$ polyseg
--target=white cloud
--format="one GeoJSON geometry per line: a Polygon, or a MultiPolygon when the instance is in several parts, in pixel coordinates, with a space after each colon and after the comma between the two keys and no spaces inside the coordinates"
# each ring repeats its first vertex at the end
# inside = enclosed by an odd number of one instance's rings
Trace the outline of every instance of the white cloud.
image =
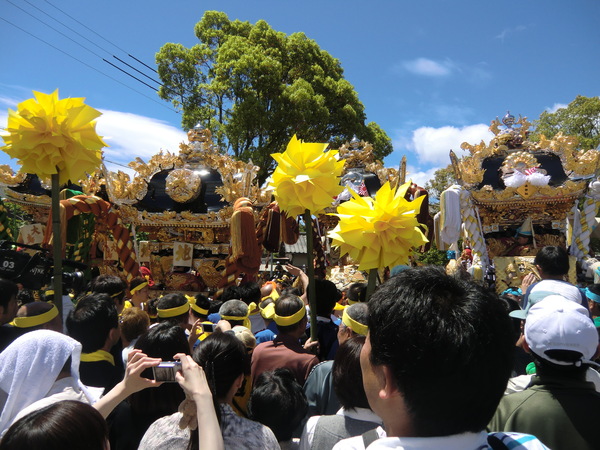
{"type": "MultiPolygon", "coordinates": [[[[424,187],[427,182],[433,178],[435,171],[443,167],[435,167],[425,170],[409,165],[407,167],[406,181],[411,180],[419,186],[424,187]]],[[[442,166],[446,168],[446,165],[442,166]]],[[[448,159],[448,163],[450,162],[448,159]]]]}
{"type": "Polygon", "coordinates": [[[413,131],[411,148],[417,153],[420,163],[449,164],[449,151],[454,150],[457,155],[461,157],[462,151],[459,146],[464,142],[472,144],[478,144],[481,140],[488,141],[494,136],[489,130],[489,126],[485,124],[476,124],[459,128],[450,126],[446,126],[438,128],[428,127],[421,127],[413,131]]]}
{"type": "Polygon", "coordinates": [[[528,28],[527,27],[523,25],[519,25],[513,28],[506,28],[502,30],[499,34],[495,36],[495,38],[500,39],[503,43],[507,36],[523,31],[524,31],[528,28]]]}
{"type": "Polygon", "coordinates": [[[559,109],[568,107],[568,105],[566,104],[559,103],[555,103],[552,107],[548,107],[547,106],[546,111],[550,113],[554,113],[559,109]]]}
{"type": "Polygon", "coordinates": [[[147,161],[153,155],[157,153],[162,149],[170,151],[177,154],[179,150],[179,144],[183,141],[187,142],[186,133],[164,121],[134,114],[108,110],[102,110],[102,115],[97,120],[97,132],[102,136],[109,147],[104,149],[105,159],[128,163],[138,156],[147,161]]]}
{"type": "Polygon", "coordinates": [[[433,77],[444,77],[451,74],[453,65],[449,61],[443,62],[439,62],[426,58],[421,57],[411,61],[406,61],[402,63],[402,67],[406,70],[414,74],[433,77]]]}

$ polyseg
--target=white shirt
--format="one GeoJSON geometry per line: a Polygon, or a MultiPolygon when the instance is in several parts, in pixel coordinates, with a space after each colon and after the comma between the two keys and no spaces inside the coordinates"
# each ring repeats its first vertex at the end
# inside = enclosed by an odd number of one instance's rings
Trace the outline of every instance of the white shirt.
{"type": "MultiPolygon", "coordinates": [[[[343,407],[337,411],[336,415],[348,417],[352,419],[380,424],[382,424],[382,420],[371,410],[367,408],[357,408],[345,410],[343,407]]],[[[301,437],[299,450],[308,450],[311,448],[317,423],[321,415],[310,417],[305,426],[301,437]]]]}
{"type": "MultiPolygon", "coordinates": [[[[448,436],[421,438],[423,437],[386,437],[385,432],[380,426],[377,430],[380,438],[368,446],[368,450],[388,449],[392,448],[398,450],[436,450],[440,449],[449,450],[481,450],[490,448],[487,442],[488,434],[483,431],[479,433],[465,433],[448,436]]],[[[522,434],[516,433],[501,433],[509,439],[508,448],[515,450],[548,450],[539,440],[522,434]]],[[[362,436],[358,436],[340,441],[333,448],[333,450],[346,450],[350,449],[365,450],[362,436]]]]}

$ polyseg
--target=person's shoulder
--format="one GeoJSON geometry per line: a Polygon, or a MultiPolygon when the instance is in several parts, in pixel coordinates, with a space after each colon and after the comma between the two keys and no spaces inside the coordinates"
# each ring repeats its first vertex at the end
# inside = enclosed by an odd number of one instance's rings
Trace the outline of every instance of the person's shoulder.
{"type": "Polygon", "coordinates": [[[160,418],[151,424],[144,435],[139,445],[138,450],[150,450],[160,448],[168,449],[171,448],[185,448],[189,440],[189,429],[180,429],[179,424],[182,414],[178,412],[171,415],[160,418]]]}
{"type": "Polygon", "coordinates": [[[363,437],[361,436],[357,436],[345,439],[344,439],[335,444],[332,450],[363,450],[365,449],[363,437]]]}

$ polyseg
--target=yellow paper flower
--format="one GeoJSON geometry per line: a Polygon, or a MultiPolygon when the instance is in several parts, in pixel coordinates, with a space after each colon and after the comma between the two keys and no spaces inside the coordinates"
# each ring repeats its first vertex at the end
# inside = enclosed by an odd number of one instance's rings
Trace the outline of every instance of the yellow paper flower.
{"type": "Polygon", "coordinates": [[[313,214],[318,214],[331,204],[335,196],[342,192],[344,188],[340,186],[339,181],[345,161],[338,159],[338,151],[324,151],[328,144],[318,143],[305,143],[297,139],[295,134],[290,141],[285,152],[271,155],[278,164],[272,176],[272,181],[270,185],[274,190],[275,199],[278,201],[280,208],[293,217],[304,213],[307,208],[313,214]]]}
{"type": "Polygon", "coordinates": [[[60,183],[66,183],[69,179],[76,183],[87,172],[91,173],[99,167],[101,162],[101,149],[106,145],[96,133],[94,119],[102,114],[90,106],[84,104],[84,98],[76,98],[58,99],[58,89],[51,94],[46,94],[33,91],[35,98],[27,100],[17,105],[17,111],[9,110],[7,130],[9,134],[2,137],[6,144],[1,148],[13,158],[17,158],[22,167],[21,172],[37,174],[40,178],[47,179],[58,170],[60,174],[60,183]]]}
{"type": "Polygon", "coordinates": [[[348,253],[354,261],[358,261],[360,270],[376,269],[401,264],[407,264],[410,250],[427,242],[426,238],[418,226],[417,215],[424,197],[420,197],[413,201],[407,201],[404,197],[409,186],[410,182],[399,187],[395,192],[387,181],[378,191],[375,199],[368,197],[361,197],[352,191],[353,199],[339,205],[337,215],[341,219],[335,229],[327,234],[333,239],[332,245],[340,248],[342,254],[348,253]]]}

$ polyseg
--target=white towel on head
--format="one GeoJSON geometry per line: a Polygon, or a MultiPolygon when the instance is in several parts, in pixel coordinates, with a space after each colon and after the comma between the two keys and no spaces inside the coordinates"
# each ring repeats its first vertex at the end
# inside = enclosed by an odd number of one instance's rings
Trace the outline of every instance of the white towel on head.
{"type": "Polygon", "coordinates": [[[24,408],[46,396],[50,390],[68,359],[72,356],[71,369],[71,375],[76,385],[72,387],[78,391],[81,387],[79,380],[79,369],[81,350],[81,343],[63,334],[48,330],[36,330],[25,334],[14,341],[0,354],[0,388],[6,395],[4,403],[0,404],[2,411],[0,418],[0,433],[4,433],[11,424],[15,416],[24,408]]]}

